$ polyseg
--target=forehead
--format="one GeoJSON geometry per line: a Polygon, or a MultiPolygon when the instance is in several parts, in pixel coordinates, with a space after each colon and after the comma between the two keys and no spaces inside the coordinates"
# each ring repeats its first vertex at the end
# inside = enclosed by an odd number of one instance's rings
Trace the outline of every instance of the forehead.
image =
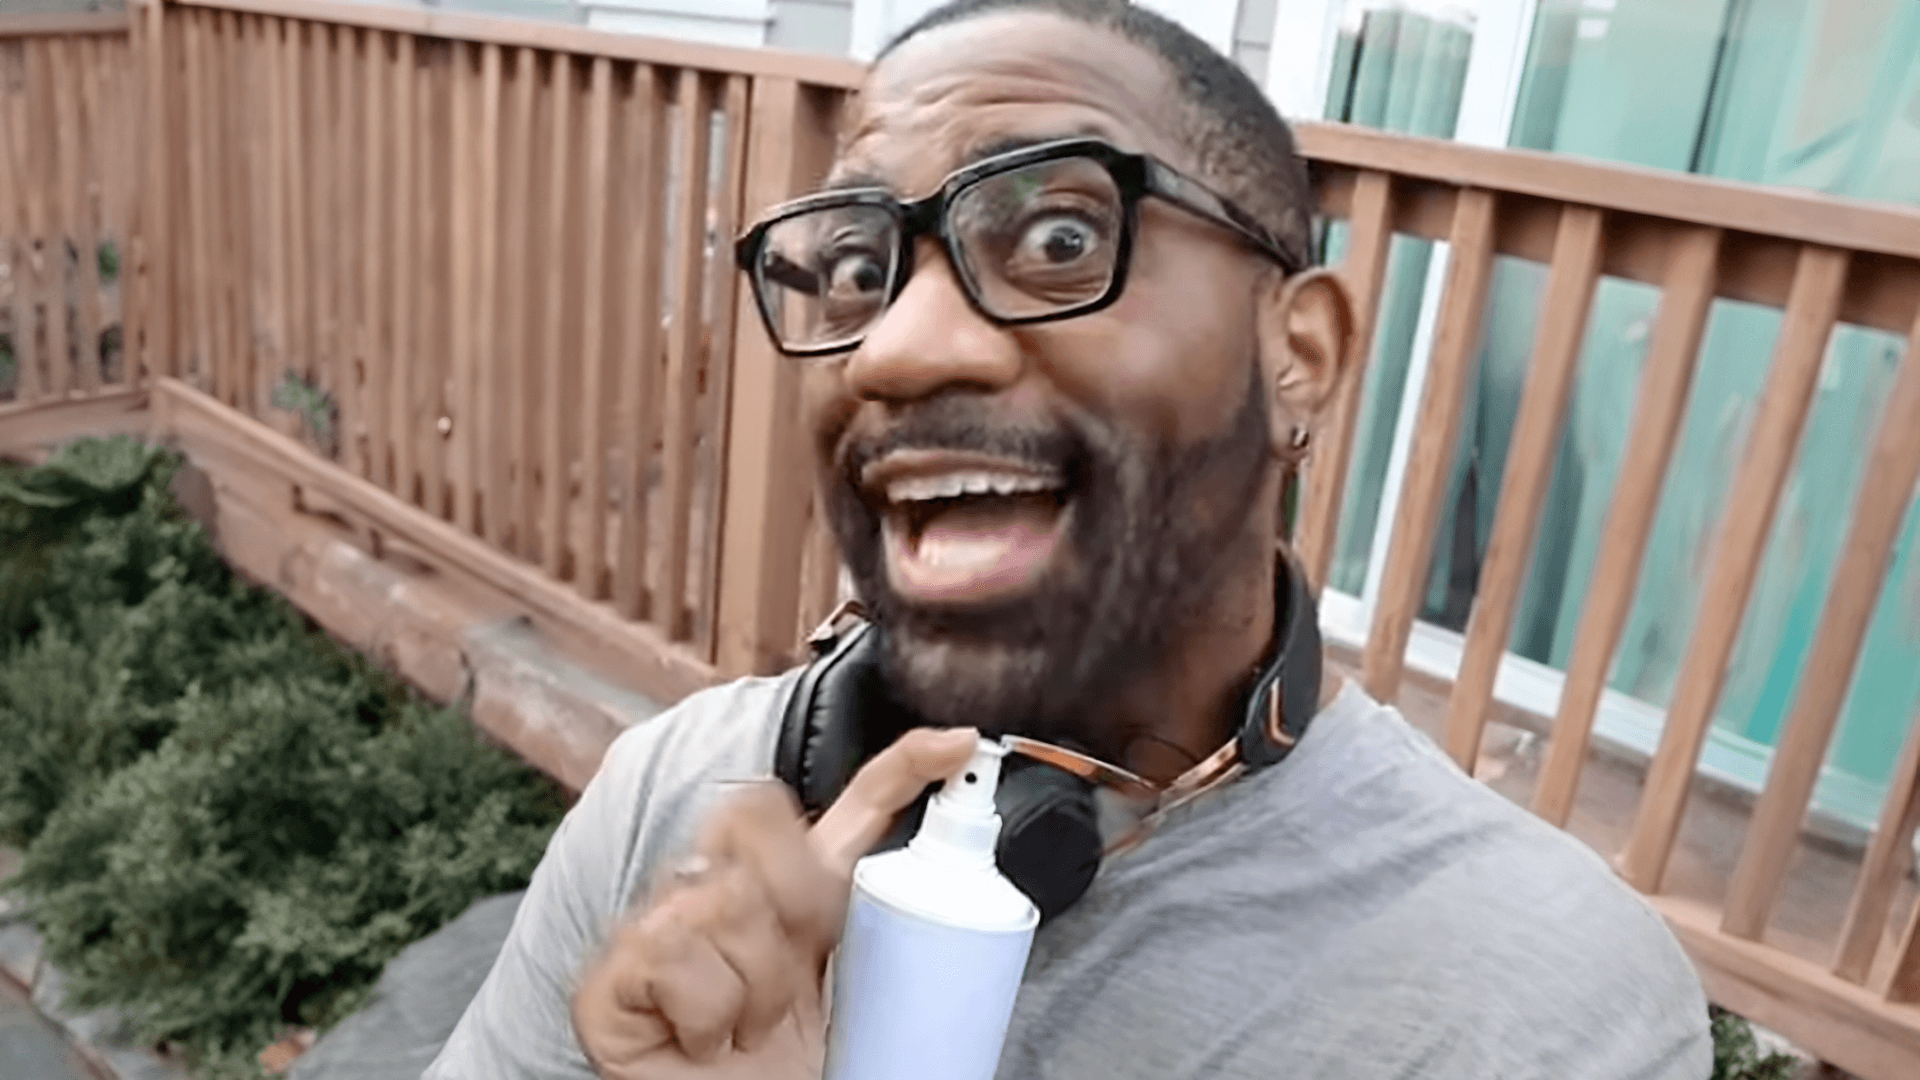
{"type": "Polygon", "coordinates": [[[948,172],[1010,145],[1078,135],[1098,136],[1125,150],[1149,153],[1180,165],[1187,156],[1170,133],[1178,129],[1178,93],[1166,65],[1153,53],[1114,32],[1049,13],[1016,10],[972,18],[920,34],[902,45],[875,67],[861,93],[834,170],[834,179],[870,178],[906,195],[930,192],[948,172]]]}

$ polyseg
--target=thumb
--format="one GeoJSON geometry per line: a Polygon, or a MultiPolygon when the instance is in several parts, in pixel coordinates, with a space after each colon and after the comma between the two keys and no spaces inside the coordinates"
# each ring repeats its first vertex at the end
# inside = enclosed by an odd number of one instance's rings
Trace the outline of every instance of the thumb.
{"type": "Polygon", "coordinates": [[[948,778],[962,769],[971,758],[979,743],[977,729],[921,729],[911,730],[861,768],[809,834],[816,851],[834,871],[844,877],[851,873],[852,865],[885,836],[895,818],[930,784],[948,778]]]}

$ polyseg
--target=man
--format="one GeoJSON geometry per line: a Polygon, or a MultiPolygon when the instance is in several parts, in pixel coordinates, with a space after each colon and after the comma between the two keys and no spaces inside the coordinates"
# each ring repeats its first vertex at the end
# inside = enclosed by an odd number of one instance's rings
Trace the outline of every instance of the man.
{"type": "MultiPolygon", "coordinates": [[[[1109,0],[957,0],[905,32],[877,62],[854,113],[826,194],[774,213],[742,246],[771,333],[802,367],[805,416],[840,548],[879,630],[887,689],[925,723],[871,760],[814,826],[779,785],[727,783],[768,776],[794,676],[740,681],[702,694],[621,738],[551,844],[499,960],[429,1077],[818,1077],[821,977],[845,916],[850,868],[927,785],[964,765],[977,729],[1049,739],[1164,783],[1221,749],[1275,643],[1281,487],[1348,366],[1349,303],[1337,278],[1307,269],[1309,186],[1284,125],[1240,70],[1164,18],[1109,0]]],[[[1000,1077],[1705,1077],[1711,1069],[1706,1010],[1695,976],[1659,918],[1588,850],[1469,780],[1393,711],[1329,676],[1317,715],[1287,757],[1157,816],[1143,840],[1108,857],[1085,896],[1038,932],[1001,1063],[1000,1077]]]]}

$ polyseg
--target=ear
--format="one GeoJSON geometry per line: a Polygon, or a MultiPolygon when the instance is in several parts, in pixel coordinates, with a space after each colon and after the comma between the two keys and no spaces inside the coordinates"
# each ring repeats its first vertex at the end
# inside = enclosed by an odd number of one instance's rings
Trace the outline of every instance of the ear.
{"type": "Polygon", "coordinates": [[[1318,268],[1272,281],[1262,292],[1257,315],[1262,376],[1269,391],[1269,403],[1276,450],[1284,450],[1296,428],[1314,430],[1356,358],[1352,354],[1354,315],[1350,295],[1342,277],[1327,268],[1318,268]]]}

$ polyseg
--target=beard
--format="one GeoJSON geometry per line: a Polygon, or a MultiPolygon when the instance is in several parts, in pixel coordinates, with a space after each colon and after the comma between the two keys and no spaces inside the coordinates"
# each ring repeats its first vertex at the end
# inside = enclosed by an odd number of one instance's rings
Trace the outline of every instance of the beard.
{"type": "Polygon", "coordinates": [[[845,440],[837,451],[827,499],[831,524],[856,586],[880,636],[882,672],[891,696],[929,725],[977,727],[989,735],[1017,734],[1065,745],[1111,761],[1124,761],[1128,745],[1144,734],[1103,706],[1170,662],[1180,635],[1247,559],[1271,560],[1272,539],[1250,533],[1245,525],[1273,467],[1265,389],[1256,364],[1244,402],[1223,434],[1185,446],[1150,443],[1084,416],[1069,416],[1044,428],[996,423],[989,403],[977,393],[954,389],[904,408],[884,434],[845,440]],[[957,608],[910,603],[891,586],[885,565],[882,513],[860,496],[858,479],[865,464],[898,449],[976,451],[1049,467],[1068,480],[1062,545],[1030,590],[1015,599],[957,608]]]}

